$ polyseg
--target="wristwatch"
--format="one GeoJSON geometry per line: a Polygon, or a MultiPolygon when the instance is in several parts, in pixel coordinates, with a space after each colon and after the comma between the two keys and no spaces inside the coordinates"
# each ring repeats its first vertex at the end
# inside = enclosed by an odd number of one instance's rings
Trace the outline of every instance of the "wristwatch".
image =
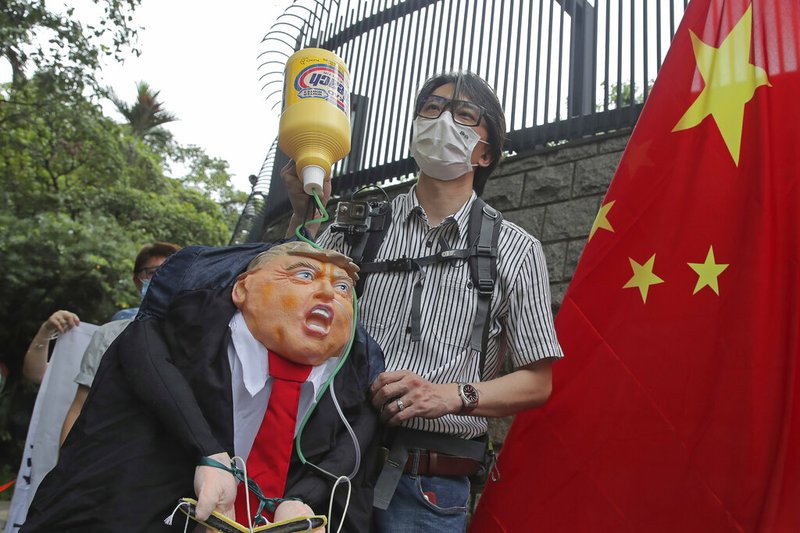
{"type": "Polygon", "coordinates": [[[479,400],[479,392],[474,386],[468,383],[460,382],[458,385],[458,393],[462,402],[462,408],[459,414],[462,415],[466,415],[473,411],[478,406],[479,400]]]}

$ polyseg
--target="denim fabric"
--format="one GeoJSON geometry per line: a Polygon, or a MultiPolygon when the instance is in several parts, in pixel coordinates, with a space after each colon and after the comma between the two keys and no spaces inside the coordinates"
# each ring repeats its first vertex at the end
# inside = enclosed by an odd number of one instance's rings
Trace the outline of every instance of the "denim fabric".
{"type": "Polygon", "coordinates": [[[470,493],[470,483],[468,477],[448,477],[414,476],[405,473],[401,478],[390,505],[386,511],[373,509],[373,532],[378,533],[408,533],[431,532],[461,533],[466,531],[468,501],[470,493]],[[436,504],[429,500],[424,493],[435,494],[436,504]]]}

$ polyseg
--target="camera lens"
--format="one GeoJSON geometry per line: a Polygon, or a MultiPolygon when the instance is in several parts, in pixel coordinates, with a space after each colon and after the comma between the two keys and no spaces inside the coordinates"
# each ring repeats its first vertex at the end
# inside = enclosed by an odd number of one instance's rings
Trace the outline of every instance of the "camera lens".
{"type": "Polygon", "coordinates": [[[353,216],[356,217],[363,217],[365,213],[364,206],[362,205],[357,205],[353,206],[353,216]]]}

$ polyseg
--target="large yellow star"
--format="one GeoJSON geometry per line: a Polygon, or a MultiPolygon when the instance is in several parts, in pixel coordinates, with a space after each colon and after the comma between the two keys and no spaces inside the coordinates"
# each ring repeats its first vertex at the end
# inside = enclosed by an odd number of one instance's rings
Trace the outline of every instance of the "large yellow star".
{"type": "Polygon", "coordinates": [[[629,258],[630,264],[634,273],[633,277],[625,284],[623,288],[639,288],[643,301],[646,302],[649,286],[665,282],[653,273],[655,254],[653,254],[644,265],[641,265],[631,258],[629,258]]]}
{"type": "Polygon", "coordinates": [[[694,32],[690,31],[697,67],[706,85],[698,97],[675,126],[673,132],[693,128],[702,122],[708,115],[712,116],[735,163],[738,167],[740,153],[744,111],[745,104],[751,100],[757,87],[770,84],[765,70],[749,63],[751,49],[752,7],[751,5],[718,48],[703,43],[694,32]]]}
{"type": "Polygon", "coordinates": [[[713,251],[713,246],[710,246],[704,263],[687,263],[698,275],[698,279],[693,294],[695,294],[707,285],[719,296],[718,277],[730,264],[719,264],[715,263],[715,259],[713,251]]]}
{"type": "Polygon", "coordinates": [[[599,229],[604,229],[614,233],[614,230],[607,218],[608,213],[616,201],[611,201],[601,207],[593,223],[588,240],[590,241],[595,233],[599,229]]]}

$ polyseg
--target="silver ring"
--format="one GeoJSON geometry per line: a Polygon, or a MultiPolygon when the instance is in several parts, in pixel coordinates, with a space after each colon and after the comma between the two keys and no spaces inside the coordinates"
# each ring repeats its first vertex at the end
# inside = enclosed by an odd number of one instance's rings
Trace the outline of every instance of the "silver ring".
{"type": "Polygon", "coordinates": [[[395,401],[399,411],[400,411],[404,410],[405,406],[403,401],[401,400],[403,399],[398,399],[395,401]]]}

